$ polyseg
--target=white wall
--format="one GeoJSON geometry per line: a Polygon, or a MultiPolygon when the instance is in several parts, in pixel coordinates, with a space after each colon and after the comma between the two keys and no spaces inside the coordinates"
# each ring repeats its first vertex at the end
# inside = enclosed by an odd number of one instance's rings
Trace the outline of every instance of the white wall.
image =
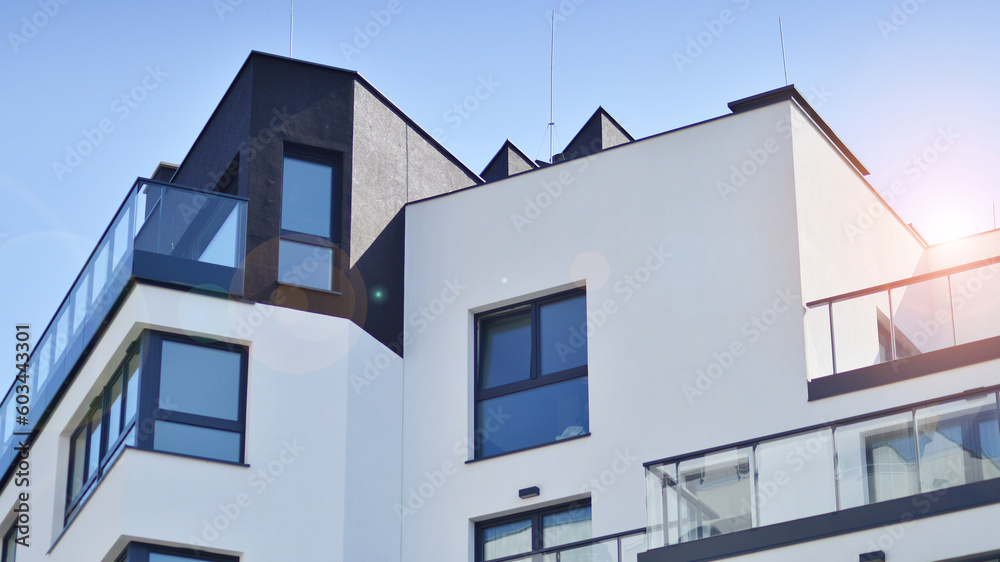
{"type": "Polygon", "coordinates": [[[924,248],[794,103],[785,102],[701,124],[562,164],[407,207],[406,320],[403,473],[403,560],[471,559],[476,521],[589,496],[593,504],[593,535],[607,535],[646,526],[642,463],[951,394],[967,388],[998,383],[995,361],[882,388],[809,403],[806,376],[822,362],[807,356],[806,345],[825,324],[809,320],[804,302],[922,273],[924,248]],[[468,463],[473,425],[473,346],[475,313],[585,284],[589,311],[614,310],[588,338],[590,437],[468,463]],[[540,497],[521,501],[516,490],[537,484],[540,497]],[[644,271],[647,264],[658,265],[655,250],[670,254],[655,271],[644,271]],[[463,287],[456,298],[442,292],[450,284],[463,287]],[[858,223],[859,208],[873,215],[871,223],[858,223]],[[643,279],[634,288],[626,284],[639,274],[643,279]]]}
{"type": "Polygon", "coordinates": [[[594,506],[593,534],[597,536],[646,526],[642,462],[769,433],[790,423],[782,416],[773,415],[770,400],[776,393],[805,401],[805,382],[791,144],[768,142],[791,111],[785,103],[703,124],[438,199],[407,207],[406,317],[434,309],[433,321],[409,322],[404,399],[404,500],[447,462],[456,467],[403,524],[404,560],[423,560],[431,547],[439,559],[459,560],[470,557],[471,520],[590,495],[594,506]],[[590,437],[467,464],[463,444],[472,431],[472,342],[474,313],[569,287],[586,283],[589,312],[615,310],[588,339],[590,437]],[[718,186],[755,154],[763,161],[733,193],[718,186]],[[433,307],[447,281],[465,286],[455,302],[433,307]],[[542,489],[537,500],[519,500],[517,490],[535,484],[542,489]]]}

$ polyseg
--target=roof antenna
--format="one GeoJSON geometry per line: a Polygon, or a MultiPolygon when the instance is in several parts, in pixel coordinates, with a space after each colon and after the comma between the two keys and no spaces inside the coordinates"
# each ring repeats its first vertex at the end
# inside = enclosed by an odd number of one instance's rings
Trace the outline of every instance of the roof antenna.
{"type": "Polygon", "coordinates": [[[293,47],[294,25],[294,0],[291,0],[290,30],[290,37],[289,58],[293,58],[293,47]]]}
{"type": "Polygon", "coordinates": [[[553,164],[553,145],[554,129],[555,125],[554,120],[554,42],[555,14],[552,10],[551,33],[550,64],[550,121],[548,125],[550,129],[549,133],[550,139],[550,155],[549,162],[553,164]]]}
{"type": "Polygon", "coordinates": [[[779,15],[779,34],[781,39],[781,43],[783,64],[784,71],[785,85],[788,86],[787,66],[786,61],[785,55],[785,51],[783,39],[783,32],[781,19],[779,15]]]}
{"type": "MultiPolygon", "coordinates": [[[[555,32],[555,12],[552,10],[551,33],[550,60],[550,120],[546,128],[546,134],[548,134],[550,143],[550,149],[548,163],[552,165],[554,157],[554,135],[555,131],[554,114],[554,54],[555,32]]],[[[543,134],[536,152],[536,157],[541,150],[546,136],[543,134]]],[[[536,160],[538,163],[542,160],[536,160]]]]}

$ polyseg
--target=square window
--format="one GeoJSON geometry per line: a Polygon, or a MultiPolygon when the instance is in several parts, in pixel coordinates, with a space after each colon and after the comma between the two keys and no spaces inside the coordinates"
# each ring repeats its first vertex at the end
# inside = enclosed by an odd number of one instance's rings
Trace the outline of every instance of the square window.
{"type": "Polygon", "coordinates": [[[172,340],[164,340],[162,344],[159,392],[159,406],[176,411],[236,421],[239,417],[239,406],[241,377],[241,354],[225,349],[190,344],[172,340]]]}
{"type": "Polygon", "coordinates": [[[584,291],[575,290],[482,314],[477,317],[476,413],[475,458],[484,458],[588,434],[589,428],[586,298],[584,291]]]}
{"type": "Polygon", "coordinates": [[[554,550],[561,546],[587,540],[592,538],[591,521],[592,516],[590,501],[587,500],[566,505],[525,513],[477,524],[477,562],[487,562],[512,556],[525,555],[524,560],[537,559],[531,556],[545,553],[544,560],[555,559],[554,550]]]}
{"type": "Polygon", "coordinates": [[[278,278],[281,283],[329,291],[333,289],[333,249],[331,248],[288,240],[279,240],[279,269],[278,278]]]}

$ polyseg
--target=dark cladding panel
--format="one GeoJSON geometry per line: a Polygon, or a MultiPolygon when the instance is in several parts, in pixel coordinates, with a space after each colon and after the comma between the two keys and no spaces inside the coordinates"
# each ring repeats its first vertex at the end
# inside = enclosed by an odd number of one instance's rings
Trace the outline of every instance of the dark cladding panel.
{"type": "MultiPolygon", "coordinates": [[[[213,189],[233,161],[241,147],[249,142],[251,98],[253,94],[252,87],[252,66],[253,56],[244,65],[177,170],[171,181],[175,183],[209,190],[213,189]]],[[[246,196],[245,192],[239,190],[238,195],[246,196]]]]}

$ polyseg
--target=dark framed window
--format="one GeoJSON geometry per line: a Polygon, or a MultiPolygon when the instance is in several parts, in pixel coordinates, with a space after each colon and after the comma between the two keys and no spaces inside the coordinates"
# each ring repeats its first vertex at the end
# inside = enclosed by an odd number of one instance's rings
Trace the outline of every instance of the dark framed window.
{"type": "Polygon", "coordinates": [[[183,548],[177,548],[133,542],[126,547],[124,552],[114,562],[182,562],[191,560],[198,561],[227,562],[239,562],[239,558],[232,556],[221,555],[183,548]]]}
{"type": "Polygon", "coordinates": [[[245,410],[248,356],[245,348],[220,342],[208,342],[177,335],[146,330],[130,348],[107,384],[93,400],[82,422],[71,435],[66,514],[67,522],[80,507],[113,461],[126,446],[234,463],[242,462],[244,451],[245,410]]]}
{"type": "Polygon", "coordinates": [[[334,271],[340,238],[342,205],[340,183],[341,168],[340,155],[286,145],[283,161],[278,279],[281,283],[328,291],[336,290],[334,271]]]}
{"type": "Polygon", "coordinates": [[[247,355],[245,348],[218,342],[198,342],[186,337],[156,332],[147,332],[148,352],[145,364],[152,366],[142,380],[143,394],[140,406],[143,420],[150,420],[139,434],[138,447],[203,458],[238,463],[243,461],[244,440],[247,355]]]}
{"type": "Polygon", "coordinates": [[[67,493],[67,515],[72,514],[89,493],[108,465],[128,445],[134,445],[137,421],[141,356],[141,344],[137,341],[130,346],[123,361],[116,369],[109,382],[93,400],[83,421],[71,435],[70,448],[69,479],[67,493]]]}
{"type": "Polygon", "coordinates": [[[488,562],[516,556],[525,556],[516,560],[526,559],[533,554],[592,538],[591,521],[591,503],[589,499],[568,504],[482,522],[476,525],[476,562],[488,562]]]}
{"type": "Polygon", "coordinates": [[[475,458],[488,457],[589,434],[586,294],[583,290],[573,290],[482,314],[476,316],[475,430],[475,458]]]}
{"type": "Polygon", "coordinates": [[[16,521],[3,536],[2,553],[0,553],[0,562],[15,562],[16,558],[17,536],[17,532],[16,521]]]}

